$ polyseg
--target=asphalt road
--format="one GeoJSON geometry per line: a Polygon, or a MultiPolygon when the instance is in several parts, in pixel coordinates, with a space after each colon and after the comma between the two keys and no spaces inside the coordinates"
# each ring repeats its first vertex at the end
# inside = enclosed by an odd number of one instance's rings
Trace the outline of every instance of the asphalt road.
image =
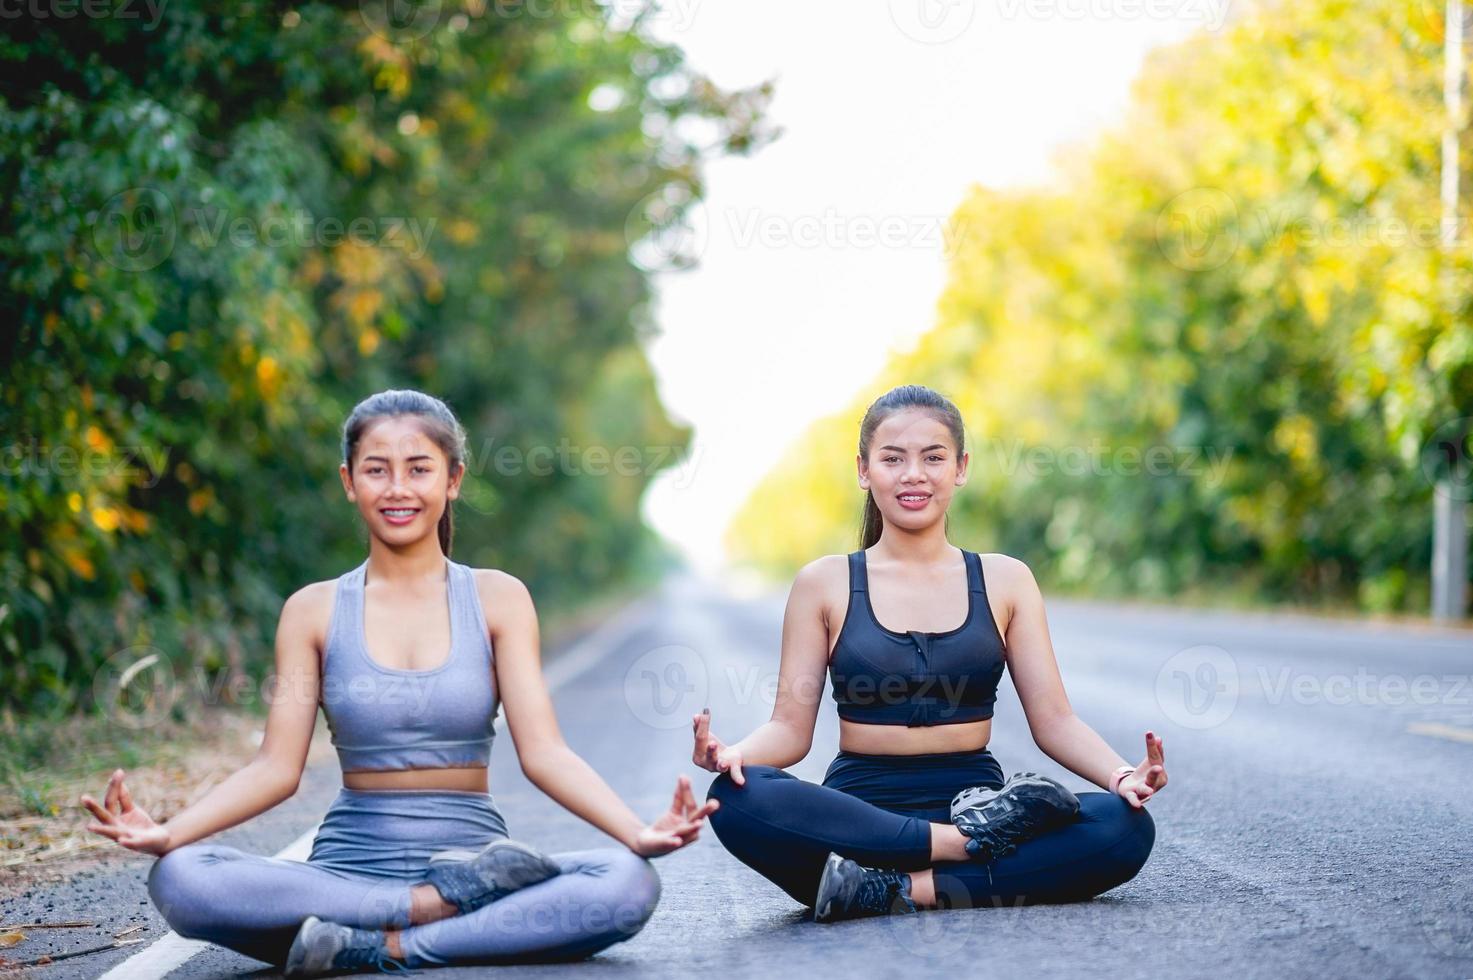
{"type": "MultiPolygon", "coordinates": [[[[641,934],[579,965],[444,969],[445,976],[478,973],[620,977],[761,976],[996,976],[1101,974],[1132,977],[1333,975],[1465,978],[1473,974],[1473,631],[1364,624],[1281,615],[1254,616],[1054,601],[1048,606],[1053,640],[1074,710],[1129,760],[1138,762],[1147,728],[1162,733],[1171,784],[1150,806],[1159,834],[1151,860],[1134,880],[1088,903],[955,911],[820,925],[776,888],[726,854],[709,829],[693,846],[655,861],[664,883],[660,907],[641,934]]],[[[634,605],[583,643],[546,658],[566,739],[640,812],[653,817],[667,805],[677,773],[690,773],[702,795],[712,776],[690,765],[689,714],[709,704],[715,733],[733,741],[767,718],[777,666],[783,596],[740,597],[695,579],[681,579],[634,605]]],[[[143,921],[151,938],[166,933],[142,886],[150,858],[139,861],[5,904],[4,919],[85,915],[121,926],[143,921]]],[[[494,749],[491,788],[515,835],[553,852],[611,843],[527,784],[504,732],[494,749]]],[[[242,847],[275,854],[314,826],[337,788],[336,768],[311,769],[297,798],[218,839],[242,847]]],[[[1033,745],[1009,680],[999,694],[992,749],[1006,772],[1035,768],[1080,791],[1098,789],[1054,764],[1033,745]]],[[[138,947],[61,962],[32,972],[46,978],[151,976],[138,947]]],[[[276,974],[256,961],[207,946],[166,973],[171,979],[276,974]]],[[[791,771],[818,781],[837,748],[837,721],[826,700],[811,755],[791,771]]]]}

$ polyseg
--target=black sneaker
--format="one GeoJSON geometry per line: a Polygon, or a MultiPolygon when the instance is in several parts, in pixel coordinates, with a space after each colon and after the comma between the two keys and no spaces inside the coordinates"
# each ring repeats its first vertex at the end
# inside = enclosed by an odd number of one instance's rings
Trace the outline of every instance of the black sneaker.
{"type": "Polygon", "coordinates": [[[951,805],[951,820],[969,839],[965,849],[974,859],[989,862],[1012,852],[1019,843],[1071,822],[1079,812],[1079,801],[1074,794],[1056,781],[1032,772],[1019,772],[1009,778],[1001,788],[972,787],[957,794],[951,805]]]}
{"type": "Polygon", "coordinates": [[[814,922],[827,922],[867,916],[914,912],[918,909],[910,897],[910,875],[900,872],[869,869],[831,852],[826,860],[815,900],[814,922]]]}
{"type": "Polygon", "coordinates": [[[377,930],[359,929],[309,916],[301,925],[291,946],[283,972],[287,977],[314,977],[333,972],[362,970],[371,966],[382,972],[412,972],[404,962],[389,955],[384,942],[384,932],[377,930]]]}
{"type": "Polygon", "coordinates": [[[445,901],[455,906],[461,914],[467,914],[524,887],[544,881],[561,873],[561,868],[556,862],[529,845],[502,838],[493,841],[478,852],[451,850],[436,853],[430,857],[425,880],[435,887],[445,901]]]}

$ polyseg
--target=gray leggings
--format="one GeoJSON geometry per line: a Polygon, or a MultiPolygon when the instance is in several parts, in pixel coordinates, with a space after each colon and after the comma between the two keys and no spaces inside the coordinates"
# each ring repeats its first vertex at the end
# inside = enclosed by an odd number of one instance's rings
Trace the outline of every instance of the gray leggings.
{"type": "Polygon", "coordinates": [[[446,848],[477,848],[506,833],[489,795],[430,791],[344,791],[327,814],[307,862],[251,854],[229,846],[204,842],[176,848],[154,862],[147,879],[150,896],[170,926],[182,936],[211,942],[280,966],[300,925],[308,915],[359,928],[400,928],[405,961],[410,967],[480,963],[549,962],[581,959],[638,933],[652,913],[660,895],[660,881],[649,861],[621,847],[550,854],[563,870],[560,875],[507,896],[472,913],[410,927],[410,889],[422,880],[429,853],[446,848]]]}

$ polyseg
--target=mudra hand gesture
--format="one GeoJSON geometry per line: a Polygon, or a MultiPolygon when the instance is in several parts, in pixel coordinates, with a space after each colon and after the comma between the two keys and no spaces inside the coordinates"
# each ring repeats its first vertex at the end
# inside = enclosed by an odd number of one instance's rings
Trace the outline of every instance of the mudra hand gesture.
{"type": "Polygon", "coordinates": [[[1121,779],[1116,792],[1138,810],[1158,791],[1166,786],[1168,780],[1164,765],[1164,755],[1161,738],[1149,731],[1145,734],[1146,742],[1146,758],[1130,773],[1121,779]]]}
{"type": "Polygon", "coordinates": [[[124,782],[124,770],[116,769],[110,778],[105,795],[105,805],[100,805],[89,794],[83,794],[79,800],[97,819],[85,829],[110,838],[123,846],[140,852],[161,855],[170,849],[170,834],[165,825],[157,822],[141,808],[136,806],[124,782]]]}
{"type": "Polygon", "coordinates": [[[670,810],[640,831],[631,849],[642,856],[651,857],[671,852],[696,840],[705,817],[716,810],[719,804],[715,799],[698,805],[692,792],[689,776],[679,775],[670,810]]]}
{"type": "Polygon", "coordinates": [[[741,752],[722,743],[720,739],[709,732],[710,716],[709,709],[693,716],[694,743],[693,762],[706,770],[719,773],[730,772],[733,781],[738,785],[744,784],[741,752]]]}

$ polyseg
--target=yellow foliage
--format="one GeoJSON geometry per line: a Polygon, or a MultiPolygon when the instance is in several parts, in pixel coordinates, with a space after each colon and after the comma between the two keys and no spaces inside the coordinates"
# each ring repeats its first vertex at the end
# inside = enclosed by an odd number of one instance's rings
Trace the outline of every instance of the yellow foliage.
{"type": "Polygon", "coordinates": [[[88,447],[97,453],[106,453],[111,451],[114,445],[111,439],[95,425],[89,425],[86,430],[84,438],[88,447]]]}
{"type": "Polygon", "coordinates": [[[277,361],[274,357],[267,355],[259,360],[256,366],[258,387],[264,399],[270,401],[275,400],[281,389],[282,373],[277,361]]]}
{"type": "Polygon", "coordinates": [[[63,551],[63,560],[76,574],[87,580],[93,580],[95,576],[95,567],[93,563],[84,553],[74,548],[68,548],[63,551]]]}
{"type": "Polygon", "coordinates": [[[193,515],[198,516],[204,512],[214,500],[213,488],[208,485],[190,493],[187,499],[188,508],[193,515]]]}
{"type": "Polygon", "coordinates": [[[447,234],[452,242],[461,245],[472,244],[478,238],[478,227],[474,222],[461,218],[453,221],[447,226],[447,234]]]}
{"type": "Polygon", "coordinates": [[[120,505],[119,509],[123,523],[130,531],[141,534],[147,532],[152,526],[152,519],[149,514],[126,505],[120,505]]]}
{"type": "MultiPolygon", "coordinates": [[[[1242,438],[1211,429],[1250,402],[1274,409],[1281,421],[1248,450],[1254,460],[1282,452],[1292,470],[1236,476],[1233,491],[1202,486],[1190,506],[1218,509],[1252,528],[1266,551],[1292,552],[1302,544],[1298,516],[1311,511],[1332,464],[1320,440],[1347,438],[1335,423],[1378,413],[1395,435],[1429,412],[1433,395],[1418,377],[1434,356],[1460,364],[1468,346],[1438,306],[1436,229],[1440,83],[1428,46],[1406,0],[1251,2],[1229,26],[1150,53],[1121,126],[1061,156],[1062,184],[1003,192],[974,185],[948,224],[948,277],[932,331],[890,363],[842,412],[816,422],[751,495],[732,523],[727,541],[735,557],[787,573],[831,547],[853,548],[860,500],[849,473],[859,419],[873,398],[896,384],[927,383],[958,404],[974,451],[973,479],[953,510],[953,540],[984,549],[974,535],[1007,522],[1009,506],[1038,511],[1029,494],[1034,475],[1011,464],[1035,448],[1058,454],[1102,440],[1137,449],[1179,440],[1178,426],[1220,452],[1242,438]]],[[[1090,516],[1115,506],[1124,521],[1140,522],[1153,497],[1140,483],[1109,493],[1102,482],[1090,516]]],[[[1084,577],[1105,544],[1072,536],[1054,557],[1084,577]]]]}

